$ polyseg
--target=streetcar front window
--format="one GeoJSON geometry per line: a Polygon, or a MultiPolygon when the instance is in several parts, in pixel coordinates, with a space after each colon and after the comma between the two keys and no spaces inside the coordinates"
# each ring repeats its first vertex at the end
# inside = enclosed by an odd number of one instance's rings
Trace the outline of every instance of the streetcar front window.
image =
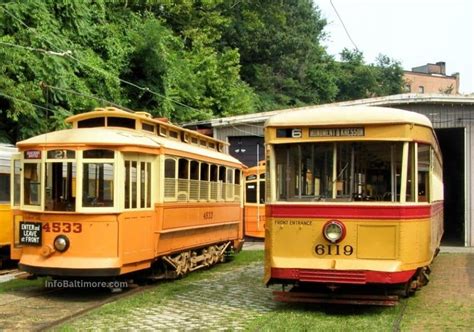
{"type": "Polygon", "coordinates": [[[41,206],[41,165],[38,161],[38,163],[24,163],[24,204],[26,205],[41,206]]]}
{"type": "Polygon", "coordinates": [[[82,205],[85,207],[113,207],[113,188],[114,168],[112,163],[84,163],[83,168],[83,198],[82,205]]]}
{"type": "Polygon", "coordinates": [[[246,203],[257,203],[257,187],[256,182],[252,182],[250,183],[246,183],[246,203]]]}
{"type": "Polygon", "coordinates": [[[82,207],[114,207],[114,162],[112,158],[114,157],[114,151],[108,150],[85,150],[83,154],[84,161],[83,165],[82,184],[82,207]],[[112,159],[110,160],[103,160],[105,159],[112,159]]]}
{"type": "Polygon", "coordinates": [[[377,142],[338,142],[336,143],[319,143],[285,144],[275,146],[276,174],[277,183],[276,188],[277,200],[290,201],[310,200],[315,201],[333,200],[352,201],[374,200],[379,201],[399,201],[401,165],[403,143],[377,142]]]}
{"type": "Polygon", "coordinates": [[[45,180],[46,184],[45,197],[45,210],[50,211],[75,211],[76,168],[76,164],[72,162],[46,162],[45,173],[46,175],[45,180]]]}

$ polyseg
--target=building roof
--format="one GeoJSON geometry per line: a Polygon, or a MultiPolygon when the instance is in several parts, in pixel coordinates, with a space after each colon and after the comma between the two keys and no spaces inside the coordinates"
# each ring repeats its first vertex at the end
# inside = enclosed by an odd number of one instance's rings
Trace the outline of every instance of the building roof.
{"type": "Polygon", "coordinates": [[[382,107],[373,107],[357,105],[348,107],[334,106],[307,108],[290,112],[284,112],[273,116],[266,121],[265,126],[285,127],[290,126],[304,126],[309,124],[321,126],[328,125],[338,125],[377,124],[411,123],[432,128],[430,120],[424,115],[414,112],[392,108],[382,107]]]}
{"type": "Polygon", "coordinates": [[[272,116],[281,113],[309,109],[313,110],[320,107],[337,106],[354,106],[358,105],[375,106],[387,106],[405,104],[420,104],[424,103],[453,104],[465,104],[474,105],[474,95],[458,95],[436,94],[423,94],[410,93],[406,94],[402,94],[380,97],[371,98],[327,104],[309,106],[285,109],[259,113],[255,113],[230,117],[207,120],[184,124],[182,126],[190,126],[209,125],[213,127],[229,126],[241,123],[260,123],[265,121],[272,116]]]}

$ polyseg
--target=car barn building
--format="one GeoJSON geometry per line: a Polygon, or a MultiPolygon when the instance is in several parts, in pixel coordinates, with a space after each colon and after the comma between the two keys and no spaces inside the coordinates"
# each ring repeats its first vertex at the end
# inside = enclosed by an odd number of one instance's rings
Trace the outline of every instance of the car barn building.
{"type": "MultiPolygon", "coordinates": [[[[474,215],[474,196],[472,190],[474,186],[474,156],[471,149],[474,144],[474,96],[469,96],[430,94],[403,94],[330,104],[332,106],[347,106],[362,105],[392,107],[416,112],[426,115],[431,121],[437,134],[443,155],[444,162],[445,186],[445,232],[443,245],[465,246],[470,247],[474,246],[474,229],[473,225],[474,215]]],[[[290,112],[295,109],[281,110],[230,117],[186,124],[187,128],[212,130],[214,138],[229,142],[229,153],[250,167],[256,165],[258,161],[264,159],[264,146],[263,127],[265,122],[270,116],[283,112],[290,112]]],[[[329,106],[327,105],[308,106],[303,108],[307,109],[329,106]]]]}

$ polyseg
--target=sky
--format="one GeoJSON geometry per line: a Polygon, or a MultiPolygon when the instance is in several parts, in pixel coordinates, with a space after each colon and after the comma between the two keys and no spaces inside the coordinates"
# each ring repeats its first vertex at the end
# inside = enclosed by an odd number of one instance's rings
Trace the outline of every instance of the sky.
{"type": "Polygon", "coordinates": [[[414,67],[441,61],[446,62],[446,75],[460,72],[460,93],[474,93],[474,1],[470,0],[331,0],[340,16],[354,43],[352,43],[345,31],[343,26],[329,0],[313,0],[320,10],[323,18],[327,20],[325,31],[328,35],[323,43],[327,48],[328,53],[335,56],[339,60],[339,54],[344,47],[354,50],[354,44],[363,53],[366,63],[374,63],[377,55],[382,54],[400,62],[403,69],[410,70],[414,67]]]}

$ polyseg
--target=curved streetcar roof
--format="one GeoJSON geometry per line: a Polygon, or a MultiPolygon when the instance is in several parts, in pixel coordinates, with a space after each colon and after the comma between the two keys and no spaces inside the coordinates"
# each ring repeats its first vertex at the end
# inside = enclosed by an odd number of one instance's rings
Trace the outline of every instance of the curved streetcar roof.
{"type": "Polygon", "coordinates": [[[321,126],[338,125],[375,124],[412,123],[432,128],[430,120],[425,116],[418,113],[392,108],[384,107],[362,106],[349,106],[343,107],[330,106],[326,107],[317,107],[285,112],[273,116],[266,121],[265,126],[274,126],[278,127],[283,126],[306,126],[317,125],[321,126]]]}
{"type": "Polygon", "coordinates": [[[227,154],[193,145],[183,143],[179,141],[144,132],[131,129],[96,127],[98,128],[87,128],[69,129],[52,132],[40,135],[16,143],[18,147],[24,149],[35,146],[41,146],[76,145],[90,145],[107,147],[132,146],[147,148],[165,148],[180,151],[187,153],[206,156],[214,159],[241,164],[241,162],[227,154]]]}
{"type": "Polygon", "coordinates": [[[96,108],[92,111],[79,114],[68,117],[64,122],[71,124],[75,127],[79,121],[97,118],[110,117],[128,118],[129,119],[138,120],[146,123],[150,123],[166,127],[167,129],[171,129],[180,132],[185,132],[199,138],[205,139],[207,141],[212,141],[218,144],[229,145],[228,143],[205,135],[193,130],[180,127],[171,123],[167,119],[161,118],[153,118],[148,112],[129,112],[113,107],[107,107],[103,108],[96,108]]]}

